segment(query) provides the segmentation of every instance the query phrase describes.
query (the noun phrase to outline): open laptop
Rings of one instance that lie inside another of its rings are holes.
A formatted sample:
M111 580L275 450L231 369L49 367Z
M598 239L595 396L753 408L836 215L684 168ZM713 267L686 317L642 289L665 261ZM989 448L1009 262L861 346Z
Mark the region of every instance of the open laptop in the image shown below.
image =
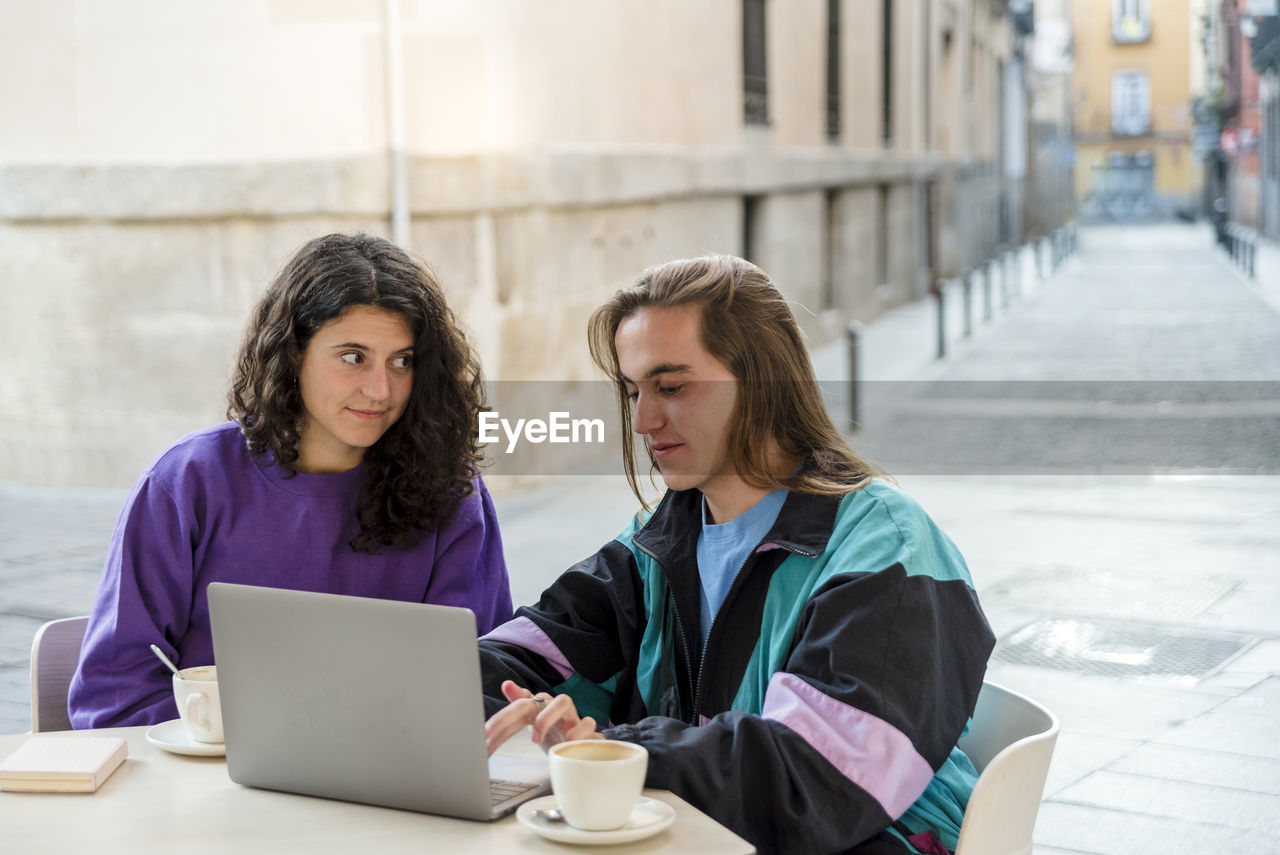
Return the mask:
M521 802L550 791L546 759L487 755L475 617L469 609L220 583L212 583L208 595L230 778L243 785L478 820L495 819L513 811Z

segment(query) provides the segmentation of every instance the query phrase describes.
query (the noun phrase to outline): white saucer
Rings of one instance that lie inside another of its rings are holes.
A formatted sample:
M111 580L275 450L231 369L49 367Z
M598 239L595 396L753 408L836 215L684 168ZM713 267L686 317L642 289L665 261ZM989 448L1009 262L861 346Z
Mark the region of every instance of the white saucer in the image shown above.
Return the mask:
M200 756L225 756L226 751L225 743L205 743L196 741L191 737L180 719L175 719L151 726L145 733L146 739L151 743L171 753Z
M644 839L669 827L675 819L675 810L663 802L644 797L639 798L626 824L622 828L600 831L588 831L576 828L564 821L552 822L535 816L533 811L559 807L555 795L549 795L526 802L518 808L516 815L519 822L543 837L565 843L595 845L622 843Z

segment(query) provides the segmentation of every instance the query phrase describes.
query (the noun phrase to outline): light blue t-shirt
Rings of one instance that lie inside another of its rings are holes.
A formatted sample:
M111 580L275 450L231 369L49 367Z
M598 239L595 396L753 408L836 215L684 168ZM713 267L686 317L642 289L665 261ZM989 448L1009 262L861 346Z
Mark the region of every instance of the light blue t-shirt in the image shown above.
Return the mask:
M704 648L714 618L739 572L754 549L758 546L775 522L787 495L787 489L777 489L767 494L748 510L724 524L709 524L705 497L703 501L702 525L697 544L697 563L701 584L700 620Z

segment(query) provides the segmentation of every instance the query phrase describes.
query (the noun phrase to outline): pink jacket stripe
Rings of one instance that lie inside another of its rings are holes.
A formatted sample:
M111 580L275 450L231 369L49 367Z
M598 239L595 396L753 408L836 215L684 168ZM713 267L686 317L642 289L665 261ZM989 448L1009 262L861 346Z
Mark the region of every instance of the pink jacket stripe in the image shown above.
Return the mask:
M919 755L908 737L890 724L870 714L828 696L793 674L778 672L772 676L766 693L762 717L776 721L792 730L850 780L873 797L891 818L897 819L920 797L935 772L925 759Z
M576 673L567 658L541 628L526 617L521 616L513 619L495 628L479 640L506 642L529 650L542 656L566 679Z

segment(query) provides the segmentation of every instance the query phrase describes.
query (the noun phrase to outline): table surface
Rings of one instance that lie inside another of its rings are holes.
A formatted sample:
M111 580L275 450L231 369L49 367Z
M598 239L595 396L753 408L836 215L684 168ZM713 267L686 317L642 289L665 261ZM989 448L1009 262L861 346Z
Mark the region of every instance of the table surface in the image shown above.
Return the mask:
M520 824L513 815L494 822L477 822L250 788L230 781L224 759L174 755L146 741L146 726L58 733L68 739L84 735L120 735L129 742L129 757L94 794L28 793L0 792L0 836L4 852L189 853L349 853L449 852L458 853L556 852L561 853L706 853L710 855L744 855L755 850L746 842L669 791L647 789L644 793L673 807L677 815L673 826L646 840L608 846L569 845L546 840ZM503 747L504 753L539 756L541 751L522 735ZM11 754L29 735L0 736L0 759Z

